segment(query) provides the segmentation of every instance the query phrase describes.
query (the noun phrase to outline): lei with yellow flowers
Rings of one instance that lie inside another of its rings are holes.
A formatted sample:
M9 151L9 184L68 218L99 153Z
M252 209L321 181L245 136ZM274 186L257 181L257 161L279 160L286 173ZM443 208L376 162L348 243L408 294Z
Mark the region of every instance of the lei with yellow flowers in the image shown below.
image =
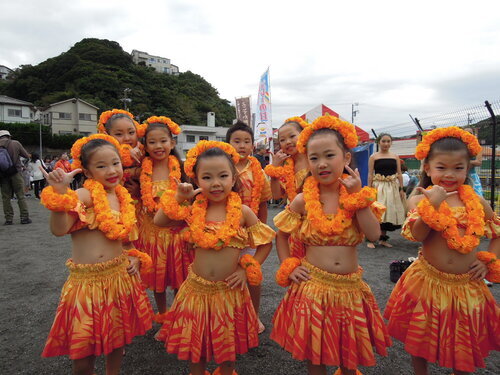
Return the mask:
M152 179L153 169L153 162L150 157L146 157L142 160L140 179L140 185L142 201L147 210L152 213L156 212L159 206L159 204L154 200L153 193ZM180 181L181 175L180 164L177 158L170 154L168 158L169 180L169 189L174 190L177 188L177 181Z

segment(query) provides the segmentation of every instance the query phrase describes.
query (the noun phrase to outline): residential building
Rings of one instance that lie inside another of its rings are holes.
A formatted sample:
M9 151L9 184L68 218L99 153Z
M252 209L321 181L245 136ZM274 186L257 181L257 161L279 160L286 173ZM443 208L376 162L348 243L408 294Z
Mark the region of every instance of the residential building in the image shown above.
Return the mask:
M13 70L3 65L0 65L0 79L2 79L6 80L8 75L12 73L13 71Z
M179 74L179 70L178 66L171 64L171 60L167 58L158 56L151 55L146 52L136 50L132 50L132 57L134 64L142 64L146 66L153 67L158 73L175 74L173 75Z
M99 108L83 100L77 98L74 98L51 104L41 112L41 118L42 124L51 126L52 132L54 134L80 134L85 136L96 133L96 126L98 119L97 112Z
M181 125L182 132L177 137L177 148L180 152L183 158L185 158L186 153L197 144L200 140L221 141L225 141L226 134L228 129L227 127L215 127L215 112L207 112L207 126L199 125Z
M33 105L32 103L9 97L4 95L0 95L0 122L11 123L28 123L32 121L34 116Z

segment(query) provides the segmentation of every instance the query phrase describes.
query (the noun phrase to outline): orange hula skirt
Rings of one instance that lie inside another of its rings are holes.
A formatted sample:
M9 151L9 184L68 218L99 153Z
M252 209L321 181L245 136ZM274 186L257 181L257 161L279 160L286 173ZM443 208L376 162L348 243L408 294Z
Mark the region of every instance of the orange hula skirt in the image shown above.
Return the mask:
M249 349L258 345L258 328L257 317L251 301L247 286L243 291L239 289L230 289L225 281L209 281L197 275L190 268L188 277L179 290L158 335L158 339L165 342L166 352L176 354L180 360L187 360L196 363L203 359L207 361L213 360L217 363L236 360L236 355L246 353Z
M439 271L434 267L420 254L419 258L406 270L396 285L387 304L384 317L389 320L388 329L391 336L404 343L406 351L413 356L421 357L430 362L438 362L439 366L472 373L476 367L485 367L484 358L488 356L489 350L500 350L500 310L483 280L472 281L469 274L452 274Z
M291 354L296 360L309 360L315 365L343 366L349 369L356 369L358 365L369 366L375 365L373 346L380 355L387 355L387 347L392 344L374 297L368 285L362 279L362 268L354 273L344 275L325 272L302 259L302 265L309 269L311 279L300 284L292 283L274 315L271 338Z
M127 256L123 254L115 258L105 262L93 264L76 264L70 259L65 263L71 273L63 287L55 318L46 343L42 356L47 357L67 355L72 359L81 359L92 355L96 356L109 354L114 350L130 343L135 336L142 335L152 327L152 309L139 277L129 275L126 270L129 263Z
M186 278L188 273L188 268L194 259L194 251L190 250L187 242L183 240L181 232L186 226L170 227L159 227L153 224L153 216L143 212L140 216L141 220L139 228L139 240L133 243L138 249L150 255L153 263L153 272L143 278L143 280L149 288L155 292L161 293L165 291L167 287L178 289Z

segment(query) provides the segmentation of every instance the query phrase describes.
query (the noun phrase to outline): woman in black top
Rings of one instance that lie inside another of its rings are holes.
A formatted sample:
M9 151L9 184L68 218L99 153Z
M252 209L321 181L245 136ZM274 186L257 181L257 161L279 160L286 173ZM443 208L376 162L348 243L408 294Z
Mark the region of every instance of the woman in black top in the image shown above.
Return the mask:
M377 201L386 206L386 211L382 218L381 228L382 234L380 237L379 244L385 247L393 247L388 241L387 231L393 231L401 227L405 219L405 211L403 203L404 198L403 185L400 160L398 155L390 152L390 148L392 144L392 138L389 134L383 133L378 137L379 151L370 156L369 162L368 185L377 189ZM375 244L368 242L367 247L374 248Z

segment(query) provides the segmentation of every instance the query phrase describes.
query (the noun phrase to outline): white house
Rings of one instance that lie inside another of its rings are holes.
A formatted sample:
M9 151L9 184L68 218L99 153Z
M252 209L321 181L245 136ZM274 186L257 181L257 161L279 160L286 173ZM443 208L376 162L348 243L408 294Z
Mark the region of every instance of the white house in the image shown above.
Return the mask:
M51 104L41 112L41 118L42 124L51 126L53 134L80 134L85 136L96 133L96 126L98 119L97 112L99 108L83 100L77 98L74 98Z
M0 122L11 123L28 123L32 121L34 116L33 105L32 103L9 97L4 95L0 95Z
M167 58L158 56L151 55L146 52L136 50L132 50L132 56L133 62L136 64L142 63L146 66L153 67L156 71L160 73L173 74L179 74L179 70L178 66L171 64L171 60Z
M207 126L197 125L181 125L182 132L177 137L177 148L185 159L185 154L201 140L220 141L225 141L226 134L228 129L227 127L215 127L215 112L207 112Z
M6 80L8 75L12 73L13 71L13 70L4 65L0 65L0 79L2 79Z

